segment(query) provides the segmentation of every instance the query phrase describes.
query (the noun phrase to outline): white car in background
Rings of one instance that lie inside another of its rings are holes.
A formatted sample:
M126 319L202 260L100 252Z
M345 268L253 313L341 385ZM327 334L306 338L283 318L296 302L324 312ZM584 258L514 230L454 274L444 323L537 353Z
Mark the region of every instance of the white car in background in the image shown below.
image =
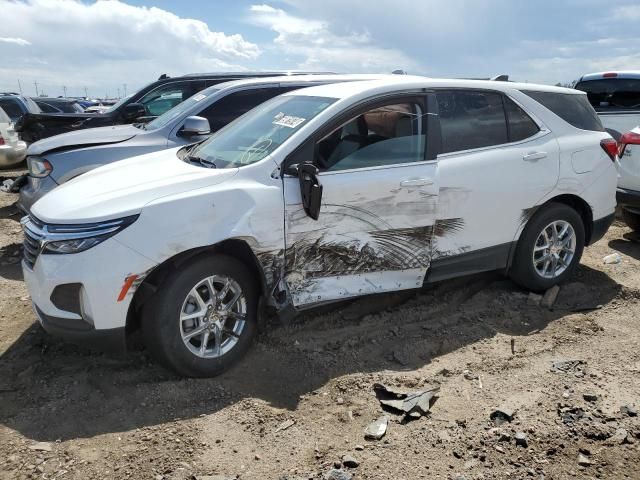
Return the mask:
M576 83L575 88L587 93L590 102L600 117L605 128L619 143L619 154L620 160L617 199L627 225L635 231L640 231L640 71L611 71L585 75Z
M149 350L160 362L184 376L212 376L223 372L246 352L257 332L259 313L266 306L283 313L368 294L419 288L428 283L482 271L501 270L525 288L540 292L571 277L585 247L601 238L614 220L617 144L606 132L586 96L577 90L505 82L396 78L316 86L285 93L254 108L200 144L159 151L98 168L60 186L32 206L31 215L23 219L25 234L23 272L39 320L47 331L83 342L113 340L123 346L127 335L139 328Z
M0 107L0 168L4 168L16 165L23 161L26 155L27 148L26 143L20 140L14 129L13 124L9 116Z

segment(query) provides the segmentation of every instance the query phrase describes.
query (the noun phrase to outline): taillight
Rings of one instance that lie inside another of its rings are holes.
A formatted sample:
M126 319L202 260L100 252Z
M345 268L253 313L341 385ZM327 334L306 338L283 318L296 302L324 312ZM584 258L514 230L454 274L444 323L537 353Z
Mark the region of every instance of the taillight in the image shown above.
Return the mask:
M610 138L601 140L600 144L603 149L607 154L614 163L618 154L618 143L612 138Z
M4 145L5 143L5 141L3 137L2 136L1 134L0 136L0 145Z
M627 145L631 144L632 145L640 145L640 133L634 131L630 131L622 135L619 141L619 156L622 157Z

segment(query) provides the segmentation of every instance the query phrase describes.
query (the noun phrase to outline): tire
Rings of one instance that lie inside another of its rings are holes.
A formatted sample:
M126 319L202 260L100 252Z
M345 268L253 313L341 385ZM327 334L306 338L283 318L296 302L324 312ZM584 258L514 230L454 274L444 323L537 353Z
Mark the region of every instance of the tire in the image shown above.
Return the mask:
M143 340L153 356L159 363L183 376L196 377L211 377L221 374L242 358L249 348L257 332L257 318L258 290L250 272L242 262L225 255L197 256L182 265L177 271L172 272L143 309L142 327ZM241 296L233 305L228 306L239 291ZM229 287L224 297L222 291L228 280ZM221 298L211 295L211 286ZM219 333L221 342L216 343ZM184 338L190 334L194 335L190 338ZM190 316L195 318L182 319Z
M632 212L624 208L622 210L622 215L625 222L629 228L636 232L640 232L640 215Z
M521 286L535 292L542 292L553 286L563 282L572 275L581 258L585 243L585 228L581 217L576 210L564 204L556 203L551 203L540 210L532 217L526 226L518 242L510 274L511 279ZM573 239L569 238L570 230L565 233L561 239L569 242L568 249L556 250L558 243L550 249L543 249L543 245L551 245L552 241L547 243L544 236L543 231L547 233L547 238L552 238L552 230L555 221L556 232L562 233L564 225L569 225L573 232ZM552 258L557 255L568 264L564 265L560 260L556 260L557 266L554 271ZM548 264L544 259L544 255L550 260ZM570 258L568 254L572 249L573 253ZM544 273L539 272L544 269Z

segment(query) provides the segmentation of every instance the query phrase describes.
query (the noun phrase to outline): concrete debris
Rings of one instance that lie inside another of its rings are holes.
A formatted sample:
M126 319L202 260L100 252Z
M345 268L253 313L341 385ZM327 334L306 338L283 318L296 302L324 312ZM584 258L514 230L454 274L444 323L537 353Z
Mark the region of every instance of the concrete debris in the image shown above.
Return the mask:
M580 373L579 377L584 375L582 366L587 364L581 360L568 359L566 360L562 360L554 361L551 367L551 371L559 373L569 373L571 372L576 373Z
M636 417L637 415L637 410L633 407L629 405L625 405L625 406L620 407L620 412L627 415L631 417Z
M522 446L520 447L527 448L528 446L527 437L525 433L520 431L515 434L515 441L517 446Z
M494 410L490 415L490 419L491 419L497 427L505 423L510 422L513 420L515 414L515 410L509 407L504 406Z
M565 406L559 408L558 413L563 423L567 424L571 424L576 422L584 418L585 414L584 410L580 408L574 407L569 407Z
M332 469L324 475L324 480L352 480L353 477L352 474L346 471L339 469Z
M603 258L603 263L606 264L617 264L621 263L622 259L621 255L618 253L614 253L604 256Z
M593 465L593 462L585 455L581 453L578 454L578 459L577 461L580 466L589 466Z
M279 432L287 429L296 424L295 420L291 419L289 419L279 424L274 431L274 433L278 433Z
M33 444L28 447L30 450L39 451L51 452L52 450L52 446L50 443L46 442L38 442L34 444Z
M405 414L404 420L420 418L421 416L426 415L437 398L437 393L440 387L434 387L428 390L413 392L407 392L392 387L388 387L377 382L373 387L377 397L382 406L393 411Z
M385 415L379 418L375 421L371 423L366 427L364 435L365 439L372 440L378 440L382 438L385 434L388 426L389 417Z
M358 460L354 457L350 455L347 454L342 457L342 463L345 467L352 468L356 468L360 465L359 464Z
M0 186L0 191L3 192L7 193L11 191L11 187L13 186L14 180L9 179L5 179Z
M548 309L552 309L553 306L557 298L560 291L560 287L556 285L546 291L540 303L541 306Z

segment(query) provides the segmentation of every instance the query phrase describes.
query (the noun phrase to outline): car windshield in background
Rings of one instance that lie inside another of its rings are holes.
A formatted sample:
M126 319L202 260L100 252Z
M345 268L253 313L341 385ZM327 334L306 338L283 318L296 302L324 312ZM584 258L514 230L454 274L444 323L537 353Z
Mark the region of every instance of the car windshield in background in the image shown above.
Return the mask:
M640 109L640 79L610 78L605 79L593 80L578 82L574 88L586 92L590 103L598 111L613 109Z
M161 128L165 126L189 110L195 105L212 95L220 89L216 88L209 88L192 96L156 118L144 126L146 130L153 130Z
M116 103L103 112L104 113L109 113L117 109L118 108L134 95L136 94L134 93L131 94L121 99Z
M233 168L248 165L261 160L270 154L295 132L337 100L333 98L285 95L270 100L250 111L222 129L209 139L193 149L186 159L206 165L210 165L219 168Z

